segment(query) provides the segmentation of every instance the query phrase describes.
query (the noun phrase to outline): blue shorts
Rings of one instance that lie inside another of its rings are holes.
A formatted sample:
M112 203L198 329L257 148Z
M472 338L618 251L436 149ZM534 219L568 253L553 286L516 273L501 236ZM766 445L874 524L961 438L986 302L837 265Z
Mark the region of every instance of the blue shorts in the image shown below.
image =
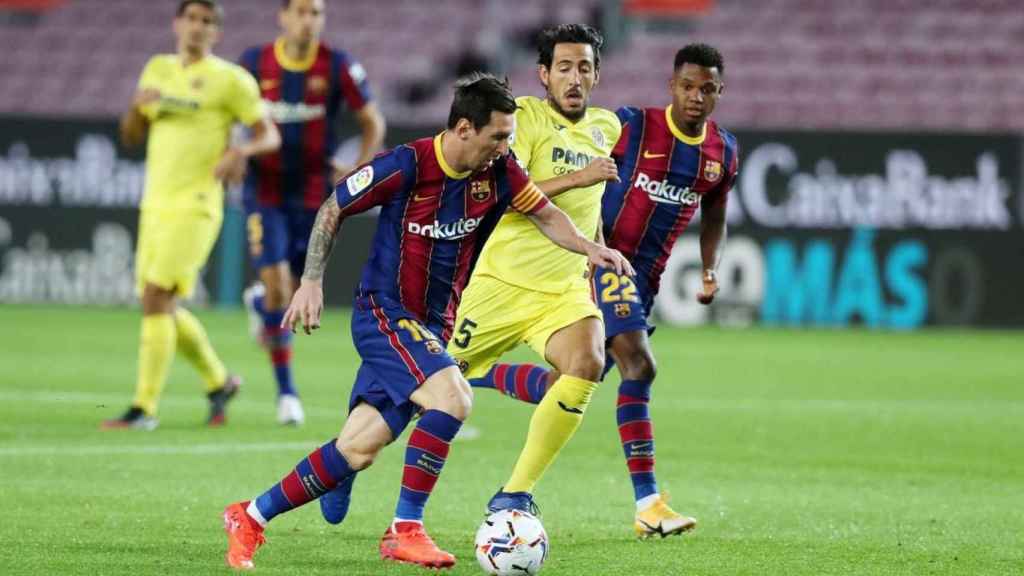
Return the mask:
M414 391L433 374L457 363L446 353L444 343L412 315L399 305L377 297L356 299L352 315L351 330L354 345L362 360L351 394L349 407L350 411L363 401L375 407L383 416L396 439L420 408L409 400Z
M595 299L602 313L605 326L606 342L619 334L635 331L653 331L653 327L649 325L648 320L653 303L653 296L648 296L646 286L627 275L618 275L614 271L596 266L592 278Z
M281 262L288 262L293 274L297 277L302 275L309 238L318 211L299 207L275 207L259 205L255 200L248 200L246 204L247 219L246 224L249 252L254 267L259 268L276 265Z

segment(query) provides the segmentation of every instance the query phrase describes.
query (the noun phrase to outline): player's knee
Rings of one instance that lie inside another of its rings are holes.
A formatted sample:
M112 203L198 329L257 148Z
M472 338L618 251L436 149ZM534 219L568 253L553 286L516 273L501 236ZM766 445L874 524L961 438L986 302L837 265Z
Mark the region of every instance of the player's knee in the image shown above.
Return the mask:
M279 310L287 307L291 296L289 286L278 283L272 286L265 286L264 306L270 310Z
M652 381L656 376L657 369L655 361L652 355L646 350L638 350L626 355L625 356L620 366L620 373L624 379L633 380L641 380Z
M367 446L363 446L356 442L348 442L340 438L336 440L335 446L345 459L353 470L358 471L363 470L371 466L380 450L372 448Z
M469 416L472 408L473 394L472 389L467 381L460 375L456 374L455 377L432 381L428 387L424 387L413 396L414 401L425 410L438 410L444 412L461 421L466 420Z
M472 390L467 381L462 378L458 378L443 397L441 404L438 408L455 418L461 421L468 419L472 409L473 394Z
M595 346L580 347L571 358L568 369L563 372L566 374L589 381L595 382L599 380L603 371L605 360L605 356L603 348Z

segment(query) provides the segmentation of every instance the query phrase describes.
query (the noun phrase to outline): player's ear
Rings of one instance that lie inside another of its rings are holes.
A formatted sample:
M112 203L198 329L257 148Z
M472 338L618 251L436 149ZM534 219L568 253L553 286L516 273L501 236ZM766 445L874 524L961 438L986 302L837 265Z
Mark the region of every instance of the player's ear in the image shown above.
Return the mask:
M457 137L461 140L467 140L472 136L474 129L471 121L466 118L460 118L457 122L454 130Z
M593 87L599 86L598 85L600 81L600 69L599 67L595 67L594 74L594 80Z
M549 80L549 71L547 67L541 64L542 65L538 65L538 76L543 86L547 89Z

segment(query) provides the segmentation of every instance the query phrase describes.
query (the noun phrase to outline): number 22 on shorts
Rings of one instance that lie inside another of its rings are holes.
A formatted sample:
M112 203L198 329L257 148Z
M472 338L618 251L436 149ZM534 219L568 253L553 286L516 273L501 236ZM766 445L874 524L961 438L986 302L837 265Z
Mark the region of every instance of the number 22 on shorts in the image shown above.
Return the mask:
M637 289L632 279L627 275L619 275L609 271L604 273L599 277L599 282L602 287L600 295L602 302L607 303L624 301L629 302L639 302L636 293Z

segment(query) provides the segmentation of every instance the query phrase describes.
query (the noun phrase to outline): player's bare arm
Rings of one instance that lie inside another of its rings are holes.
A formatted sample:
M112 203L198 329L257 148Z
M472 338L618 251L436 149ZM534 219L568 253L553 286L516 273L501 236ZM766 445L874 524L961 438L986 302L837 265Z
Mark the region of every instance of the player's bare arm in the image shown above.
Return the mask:
M341 209L334 195L331 195L318 210L309 241L304 271L299 287L296 291L282 321L282 326L294 332L300 322L306 334L318 328L323 307L323 276L342 221Z
M133 99L130 109L121 117L119 127L122 143L127 147L135 147L141 145L145 140L149 122L141 111L143 107L159 100L161 96L159 90L150 88L137 91Z
M596 157L587 166L580 170L567 174L536 183L538 187L548 198L553 197L572 189L586 187L605 181L619 181L617 166L612 158Z
M356 167L370 161L382 145L386 128L385 119L374 102L369 102L353 114L362 133L359 156L353 165L348 165L332 160L335 180L339 180L347 175Z
M251 135L248 140L239 145L227 147L214 169L214 175L219 179L232 183L239 183L244 176L247 159L252 156L256 156L274 151L280 147L281 141L280 135L276 127L269 117L265 117L248 127Z
M703 273L702 278L702 289L697 296L698 301L706 306L712 302L719 289L716 273L726 235L726 208L722 201L713 206L702 207L700 243Z
M554 204L550 203L543 208L527 216L538 228L542 233L558 246L575 253L586 255L591 264L613 269L619 274L635 275L634 270L626 258L618 251L594 242L583 236L565 213Z

